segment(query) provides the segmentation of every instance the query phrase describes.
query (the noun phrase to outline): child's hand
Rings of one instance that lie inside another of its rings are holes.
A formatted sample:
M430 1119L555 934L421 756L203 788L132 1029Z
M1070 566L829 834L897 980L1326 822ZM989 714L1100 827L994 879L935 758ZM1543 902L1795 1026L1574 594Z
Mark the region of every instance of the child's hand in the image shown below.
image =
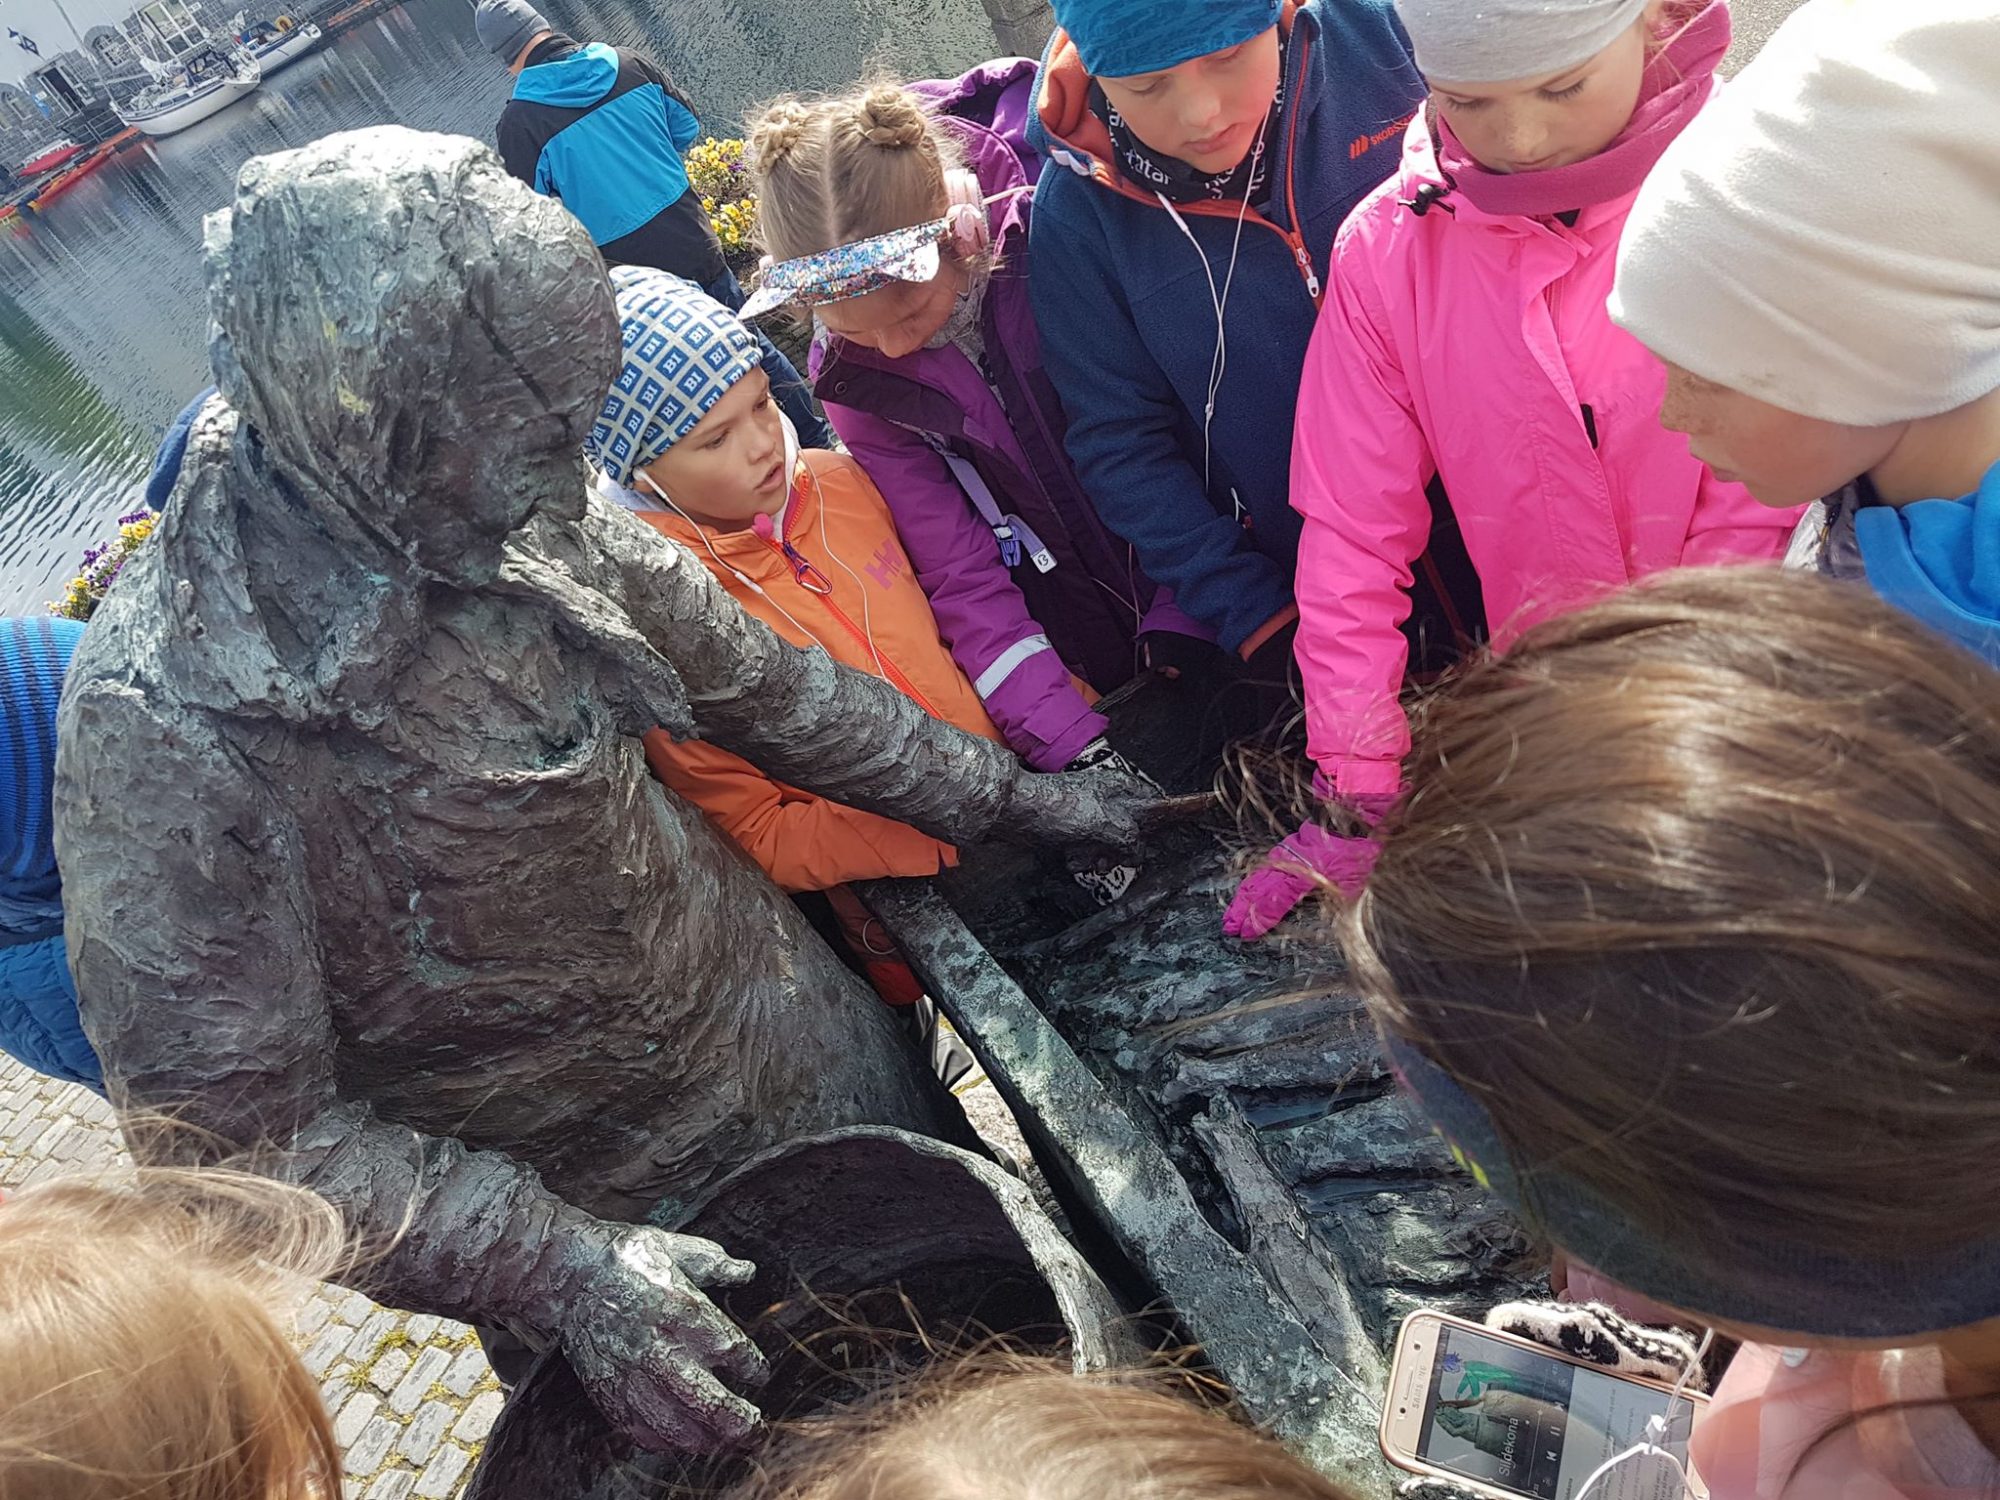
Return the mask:
M1330 883L1349 899L1359 893L1373 867L1380 846L1373 837L1350 838L1336 835L1317 822L1308 821L1271 851L1262 865L1243 880L1224 915L1224 933L1246 941L1260 938L1273 929L1311 892Z

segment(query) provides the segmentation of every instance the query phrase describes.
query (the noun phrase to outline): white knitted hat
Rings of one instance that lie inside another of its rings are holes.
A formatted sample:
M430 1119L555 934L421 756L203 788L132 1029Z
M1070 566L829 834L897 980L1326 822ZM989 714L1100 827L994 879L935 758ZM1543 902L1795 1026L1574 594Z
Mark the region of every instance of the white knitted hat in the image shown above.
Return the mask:
M1429 82L1494 83L1558 73L1595 56L1640 19L1648 0L1396 0L1397 13L1412 41L1417 66Z
M1668 149L1636 200L1624 234L1609 309L1614 320L1662 358L1708 380L1802 415L1858 426L1884 425L1939 414L2000 389L2000 4L1993 0L1807 0L1749 65Z

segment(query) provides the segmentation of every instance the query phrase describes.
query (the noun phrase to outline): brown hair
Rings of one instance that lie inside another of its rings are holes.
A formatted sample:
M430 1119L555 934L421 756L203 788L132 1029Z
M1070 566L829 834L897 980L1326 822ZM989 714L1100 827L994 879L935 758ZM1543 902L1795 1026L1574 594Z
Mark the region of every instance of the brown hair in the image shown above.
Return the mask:
M759 199L759 237L768 255L783 261L936 219L945 213L949 200L945 174L964 165L959 143L948 130L940 128L919 98L893 82L877 80L844 95L811 102L789 95L770 103L751 126L747 153Z
M989 1356L952 1366L859 1407L799 1425L780 1436L758 1472L731 1500L1151 1500L1349 1500L1345 1491L1269 1438L1170 1390L1164 1373L1128 1371L1079 1376L1050 1361Z
M1880 1256L1973 1244L1992 1234L1990 1201L1974 1190L2000 1154L2000 677L1861 589L1765 568L1672 574L1530 630L1507 656L1475 665L1419 713L1405 803L1393 816L1368 890L1341 920L1347 957L1381 1024L1431 1058L1482 1103L1518 1166L1559 1163L1648 1230L1727 1260L1731 1226L1784 1225L1800 1239Z
M339 1500L342 1464L319 1393L271 1309L281 1296L339 1268L343 1226L336 1211L313 1196L255 1176L161 1169L100 1181L56 1181L28 1188L0 1202L0 1500Z

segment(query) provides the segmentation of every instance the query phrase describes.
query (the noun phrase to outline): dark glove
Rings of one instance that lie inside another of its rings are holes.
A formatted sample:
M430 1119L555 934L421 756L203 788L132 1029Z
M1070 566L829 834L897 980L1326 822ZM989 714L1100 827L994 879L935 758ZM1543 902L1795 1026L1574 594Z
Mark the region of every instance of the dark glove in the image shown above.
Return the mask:
M753 1265L733 1258L711 1241L650 1228L597 1223L582 1231L604 1241L590 1250L580 1275L567 1287L558 1330L560 1345L578 1379L608 1420L634 1442L649 1450L712 1453L739 1446L762 1422L758 1409L723 1383L754 1389L767 1377L765 1362L754 1344L713 1304L700 1288L742 1286L756 1274Z

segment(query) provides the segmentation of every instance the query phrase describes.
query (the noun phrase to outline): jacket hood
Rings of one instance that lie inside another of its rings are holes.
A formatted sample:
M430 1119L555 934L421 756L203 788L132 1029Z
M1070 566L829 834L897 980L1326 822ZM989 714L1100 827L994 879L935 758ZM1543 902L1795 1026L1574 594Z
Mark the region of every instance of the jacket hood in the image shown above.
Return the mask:
M1115 162L1108 130L1089 105L1092 80L1068 34L1059 27L1053 34L1041 60L1040 84L1027 132L1028 144L1049 160L1124 191L1132 191ZM1288 41L1318 42L1321 30L1317 0L1284 0L1279 24ZM1310 111L1317 104L1320 91L1300 82L1296 74L1291 92L1294 107ZM1297 69L1299 53L1294 47L1286 66ZM1321 67L1316 48L1306 67Z
M917 81L908 87L935 113L951 121L969 166L987 195L1034 184L1041 162L1026 137L1034 107L1038 66L1031 58L1004 58L987 62L953 79ZM1027 195L1017 195L988 205L989 223L996 246L1016 227L1026 228Z
M558 58L522 70L511 97L527 102L573 109L585 109L601 101L617 83L619 62L615 48L596 42Z

